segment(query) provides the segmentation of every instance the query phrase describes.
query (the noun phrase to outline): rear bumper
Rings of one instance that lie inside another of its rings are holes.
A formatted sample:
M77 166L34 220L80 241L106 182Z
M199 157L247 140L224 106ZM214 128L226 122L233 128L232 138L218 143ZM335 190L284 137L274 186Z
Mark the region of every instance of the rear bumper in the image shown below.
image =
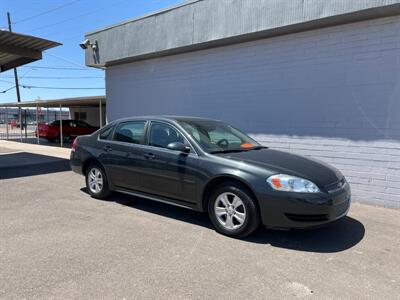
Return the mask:
M317 227L334 221L346 216L350 207L351 199L351 193L349 184L347 182L344 187L334 193L305 194L287 193L280 196L278 192L271 195L265 193L257 195L259 200L261 212L262 223L267 227L280 229L302 228Z
M75 151L71 151L70 158L70 166L72 171L79 174L84 175L83 172L83 165L81 159L78 158Z

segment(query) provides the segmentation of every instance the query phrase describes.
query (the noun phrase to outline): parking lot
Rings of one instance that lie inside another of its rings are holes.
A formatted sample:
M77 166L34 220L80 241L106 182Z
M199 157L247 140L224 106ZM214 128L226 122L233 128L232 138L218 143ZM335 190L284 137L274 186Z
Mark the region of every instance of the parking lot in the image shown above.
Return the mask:
M213 230L207 217L203 214L142 199L116 194L107 201L91 199L84 187L84 178L70 171L65 148L54 154L35 145L32 149L16 143L14 148L9 143L5 146L0 142L0 299L43 298L151 299L156 298L228 298L232 299L314 297L319 299L396 298L400 292L400 211L375 207L354 203L348 217L321 229L281 232L260 228L257 233L243 240L228 238L218 234Z

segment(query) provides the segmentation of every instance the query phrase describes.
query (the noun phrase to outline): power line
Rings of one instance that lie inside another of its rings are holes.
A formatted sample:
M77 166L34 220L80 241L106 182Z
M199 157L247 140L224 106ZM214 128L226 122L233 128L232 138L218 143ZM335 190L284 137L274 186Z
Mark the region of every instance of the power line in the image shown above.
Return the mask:
M113 3L109 5L104 6L95 10L90 11L86 13L81 14L73 17L62 20L58 22L42 26L35 28L29 31L26 32L29 33L39 30L57 25L77 19L81 18L81 17L93 14L99 11L107 8L111 6L114 6L121 3L123 0L120 1L116 3Z
M83 67L84 66L80 64L73 61L59 56L48 52L47 50L45 53L56 58L71 64L79 67Z
M51 69L68 70L75 70L90 71L94 71L98 69L90 68L81 68L69 67L55 66L57 67L51 66L22 66L18 68L22 68L39 69ZM98 70L100 70L99 68Z
M14 85L9 88L0 92L1 93L5 93L10 90L16 88L16 85ZM28 73L32 71L33 70L29 70L25 72L20 78L24 78ZM0 80L0 81L14 84L14 82L7 81L3 80ZM8 77L11 78L15 78L13 77Z
M35 86L20 84L20 87L27 89L47 89L54 90L52 89L63 90L102 90L106 88L98 87L51 87L39 86ZM5 93L16 87L17 86L13 86L9 88L0 92L1 93Z
M15 85L7 89L0 92L1 93L5 93L12 89L14 89L16 86Z
M69 90L89 90L106 89L103 87L55 87L37 86L32 86L28 85L20 84L23 88L32 89L52 89Z
M21 83L20 82L20 87L22 87L26 89L51 89L70 90L87 90L102 89L106 89L102 87L67 87L41 86L29 85ZM5 93L10 90L16 87L15 85L13 86L0 92L1 93ZM1 82L12 83L14 82L4 80L0 80Z
M55 11L61 9L65 7L73 4L81 0L74 0L70 2L69 2L54 8L48 10L26 18L20 20L15 22L12 22L15 24L24 22L44 15Z
M10 81L4 80L0 80L2 82L10 83L14 84L15 83ZM12 78L14 77L10 77L8 78Z
M24 78L31 79L97 79L104 79L104 77L102 76L60 76L56 77L42 76L24 76ZM11 76L3 76L3 78L14 78ZM5 82L4 80L0 80L0 81L4 81Z

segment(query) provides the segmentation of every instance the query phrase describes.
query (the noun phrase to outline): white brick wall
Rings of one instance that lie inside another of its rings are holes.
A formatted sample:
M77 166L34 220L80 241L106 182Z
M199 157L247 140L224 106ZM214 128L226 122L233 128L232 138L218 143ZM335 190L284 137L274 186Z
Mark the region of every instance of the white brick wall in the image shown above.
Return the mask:
M109 120L130 115L157 114L177 114L213 117L225 120L252 134L259 140L272 147L318 158L334 165L344 172L351 184L355 200L390 207L400 207L400 17L390 17L278 37L117 66L106 69L106 80Z
M394 142L377 141L373 142L357 142L335 138L323 139L312 137L295 137L270 135L252 134L255 139L272 148L312 157L319 159L333 165L341 170L351 184L354 201L395 208L400 208L400 142Z

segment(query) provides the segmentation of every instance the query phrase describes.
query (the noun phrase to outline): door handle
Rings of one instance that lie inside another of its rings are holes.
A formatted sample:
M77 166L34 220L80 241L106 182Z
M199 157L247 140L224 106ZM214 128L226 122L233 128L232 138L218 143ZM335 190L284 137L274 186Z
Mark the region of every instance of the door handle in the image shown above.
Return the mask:
M108 145L104 146L103 149L107 152L112 151L112 147Z
M154 159L155 157L155 155L151 153L146 153L148 154L144 154L144 157L147 159Z

